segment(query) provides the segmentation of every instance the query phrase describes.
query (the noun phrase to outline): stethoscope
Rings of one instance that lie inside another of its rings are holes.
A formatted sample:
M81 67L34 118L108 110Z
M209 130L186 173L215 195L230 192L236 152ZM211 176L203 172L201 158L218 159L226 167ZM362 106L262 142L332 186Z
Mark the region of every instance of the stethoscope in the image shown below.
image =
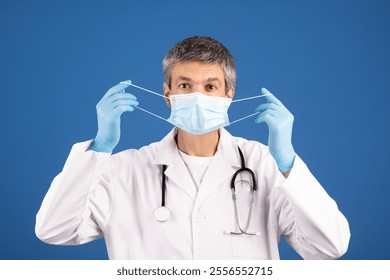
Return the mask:
M237 145L240 156L241 162L241 168L235 172L232 178L230 186L232 193L232 198L234 206L235 217L239 232L224 231L225 234L238 235L246 234L247 235L260 235L260 232L252 233L247 232L249 227L252 214L253 206L255 201L257 188L256 179L254 173L251 169L247 168L245 164L245 160L241 150ZM239 221L239 217L238 213L236 199L237 201L235 182L236 184L236 179L239 174L245 173L249 173L252 183L251 193L250 206L248 217L246 223L244 227L242 227ZM162 172L162 191L161 206L154 210L154 216L156 220L160 222L164 222L168 220L170 216L170 210L165 206L166 186L166 178L165 171L167 167L166 165L163 165Z

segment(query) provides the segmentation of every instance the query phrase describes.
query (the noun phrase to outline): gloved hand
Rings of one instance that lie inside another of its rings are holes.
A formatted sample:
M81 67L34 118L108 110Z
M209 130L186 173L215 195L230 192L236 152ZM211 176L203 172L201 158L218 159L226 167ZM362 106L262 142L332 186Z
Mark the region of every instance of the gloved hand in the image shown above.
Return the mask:
M282 103L266 89L262 87L262 94L271 94L265 97L269 102L256 107L256 111L261 112L254 122L259 123L265 122L268 126L269 130L268 146L271 154L275 160L278 167L281 172L284 173L292 169L296 155L291 142L293 123L294 117Z
M120 118L123 112L129 111L130 112L134 111L135 107L139 104L136 97L130 93L126 93L125 90L129 85L120 83L109 89L96 106L98 122L98 131L96 136L89 148L89 150L93 150L97 152L102 152L111 153L120 140Z

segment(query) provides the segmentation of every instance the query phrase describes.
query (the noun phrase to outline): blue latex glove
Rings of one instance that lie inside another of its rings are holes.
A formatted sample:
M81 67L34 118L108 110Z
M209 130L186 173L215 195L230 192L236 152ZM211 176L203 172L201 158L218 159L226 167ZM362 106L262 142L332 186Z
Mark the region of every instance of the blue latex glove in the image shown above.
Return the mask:
M291 142L294 117L282 103L266 89L262 87L262 94L271 94L265 97L268 102L257 107L255 111L261 112L254 122L261 123L265 122L268 126L269 130L268 146L271 154L275 160L278 167L281 172L284 173L292 169L296 155Z
M97 152L102 152L111 153L120 140L120 118L123 112L132 112L139 103L134 95L125 92L125 90L129 85L120 83L109 89L96 106L98 123L98 131L96 136L89 148L89 150L93 150Z

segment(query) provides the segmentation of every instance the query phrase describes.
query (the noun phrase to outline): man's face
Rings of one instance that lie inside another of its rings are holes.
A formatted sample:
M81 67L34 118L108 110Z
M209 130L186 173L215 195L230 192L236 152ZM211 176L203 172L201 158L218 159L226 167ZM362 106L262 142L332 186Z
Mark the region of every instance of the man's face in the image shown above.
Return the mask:
M171 95L191 93L196 92L200 92L206 95L212 96L232 98L234 94L234 89L230 89L226 94L225 87L225 79L222 67L218 64L207 64L199 62L185 62L181 63L177 63L173 68L171 76L171 88L165 83L163 84L164 94L167 97ZM170 107L169 99L166 99L168 106Z

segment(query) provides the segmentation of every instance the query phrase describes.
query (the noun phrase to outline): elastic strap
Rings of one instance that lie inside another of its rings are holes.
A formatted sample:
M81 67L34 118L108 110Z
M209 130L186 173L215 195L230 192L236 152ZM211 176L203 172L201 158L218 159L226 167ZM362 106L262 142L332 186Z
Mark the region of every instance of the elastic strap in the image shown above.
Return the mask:
M119 83L124 84L126 84L131 86L145 91L161 97L169 99L169 97L167 97L162 94L149 90L145 88L141 87L129 82L123 81Z
M237 102L245 101L247 100L259 98L272 95L273 94L264 94L262 95L249 97L240 99L233 100L231 101L232 103Z
M149 111L138 106L135 107L135 108L140 110L153 116L165 121L169 123L169 121L160 116Z

